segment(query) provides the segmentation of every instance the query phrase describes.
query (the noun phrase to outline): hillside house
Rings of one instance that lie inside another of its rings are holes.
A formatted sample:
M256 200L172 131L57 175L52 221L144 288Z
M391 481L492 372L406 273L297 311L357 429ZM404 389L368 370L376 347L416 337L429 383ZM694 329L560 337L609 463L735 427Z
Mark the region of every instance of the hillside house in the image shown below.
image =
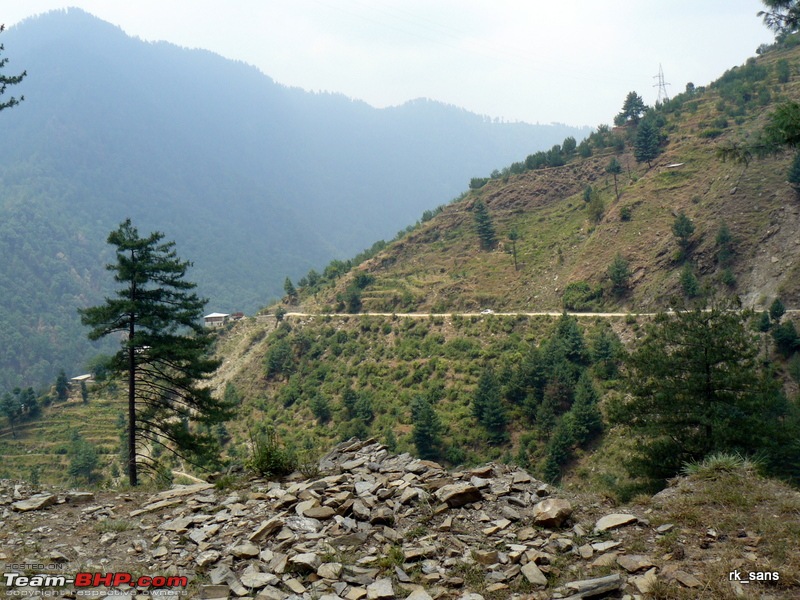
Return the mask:
M211 313L203 317L205 326L211 328L219 328L224 326L228 321L231 315L223 313Z

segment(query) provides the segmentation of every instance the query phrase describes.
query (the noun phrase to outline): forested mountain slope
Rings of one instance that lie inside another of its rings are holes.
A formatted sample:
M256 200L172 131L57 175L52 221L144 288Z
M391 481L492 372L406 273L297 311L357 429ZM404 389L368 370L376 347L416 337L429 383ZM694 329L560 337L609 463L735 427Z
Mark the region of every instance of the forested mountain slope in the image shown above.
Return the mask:
M638 437L612 421L610 405L629 399L631 386L625 355L649 335L653 312L707 305L738 321L726 330L692 332L709 345L709 356L739 336L743 353L719 359L722 381L732 381L744 370L768 385L755 414L780 414L784 428L798 427L797 383L800 379L800 345L792 315L762 313L779 299L791 310L800 304L800 200L788 180L792 151L744 163L722 160L719 151L754 142L780 104L800 97L800 47L787 44L735 68L707 87L690 87L667 104L593 133L585 144L569 151L534 153L484 181L473 181L471 193L422 219L410 232L377 252L296 280L296 292L269 310L273 315L238 324L220 334L217 353L226 362L214 382L219 393L229 389L241 404L240 419L228 428L243 449L251 427L272 426L297 447L329 444L342 438L375 436L391 446L457 464L491 458L528 465L544 476L557 477L583 458L592 462L578 478L596 484L613 482ZM513 314L562 310L619 312L615 318ZM643 154L640 132L652 126L658 131L655 156ZM797 470L799 448L787 443L784 467ZM739 448L748 453L758 435L744 432ZM685 388L696 373L676 373L677 390ZM719 413L754 418L753 412L724 409ZM757 313L732 311L738 300ZM649 348L674 348L662 337ZM697 398L691 406L707 406Z
M472 176L490 171L517 156L589 132L576 128L502 123L423 99L382 111L340 95L311 93L279 85L253 67L205 52L129 38L118 28L72 8L31 19L3 33L9 74L26 70L29 76L13 90L26 101L1 115L0 134L5 141L0 160L0 285L3 291L0 337L4 358L0 364L0 389L51 381L59 367L78 370L91 353L75 309L98 301L111 283L103 267L109 260L106 235L128 216L144 232L159 230L177 242L179 254L195 263L190 277L199 283L199 293L212 299L208 310L252 311L279 295L284 278L356 253L379 238L390 238L418 216L462 191Z

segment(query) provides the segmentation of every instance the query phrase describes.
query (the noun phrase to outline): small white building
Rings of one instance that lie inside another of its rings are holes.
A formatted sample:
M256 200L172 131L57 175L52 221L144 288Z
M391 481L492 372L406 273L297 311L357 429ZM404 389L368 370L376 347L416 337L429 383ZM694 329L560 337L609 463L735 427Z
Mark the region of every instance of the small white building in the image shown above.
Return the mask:
M203 317L205 326L211 328L219 328L223 326L227 323L230 316L229 314L221 313L211 313Z

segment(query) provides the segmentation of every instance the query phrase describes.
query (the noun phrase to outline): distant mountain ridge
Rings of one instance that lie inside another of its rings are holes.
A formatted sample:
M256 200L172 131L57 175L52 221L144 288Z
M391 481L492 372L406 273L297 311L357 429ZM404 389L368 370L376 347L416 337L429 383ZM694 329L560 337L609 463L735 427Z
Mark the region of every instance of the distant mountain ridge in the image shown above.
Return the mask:
M159 229L176 242L181 257L195 262L190 277L199 284L199 293L210 298L209 310L251 312L281 294L283 279L352 255L414 222L424 210L443 204L467 188L468 180L529 153L561 142L566 136L583 137L589 128L503 123L424 99L381 110L340 95L316 94L279 85L255 68L205 51L180 48L165 42L149 43L127 36L121 29L74 8L31 18L3 33L8 74L27 69L28 77L13 90L27 99L0 117L0 135L6 142L0 156L0 285L4 291L4 311L0 319L0 340L10 358L0 362L0 389L52 380L58 368L77 369L92 353L76 315L76 307L98 302L112 283L103 267L111 257L104 239L124 219L130 216L143 233Z

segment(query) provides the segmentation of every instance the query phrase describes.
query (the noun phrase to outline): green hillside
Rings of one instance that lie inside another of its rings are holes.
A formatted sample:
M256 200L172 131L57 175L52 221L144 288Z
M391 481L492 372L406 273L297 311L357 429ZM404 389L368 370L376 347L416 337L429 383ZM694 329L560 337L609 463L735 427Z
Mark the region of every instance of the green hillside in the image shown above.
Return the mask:
M709 303L729 309L739 301L754 313L718 310L727 327L697 336L723 352L727 341L744 340L741 354L720 360L731 374L753 376L746 382L749 408L722 404L717 416L733 429L764 412L766 428L751 436L725 432L745 454L765 449L764 468L795 481L800 471L800 451L797 447L799 359L794 313L761 315L778 298L792 311L799 307L800 201L786 177L792 157L788 152L744 163L720 160L720 150L754 142L781 101L800 100L800 47L789 40L703 88L687 87L687 91L640 117L619 118L617 128L600 128L581 145L568 143L531 155L486 178L473 178L470 190L443 208L425 212L417 224L349 261L333 261L321 272L312 270L289 285L283 302L219 331L215 354L223 362L211 385L238 405L238 415L218 435L228 464L247 464L252 435L272 428L289 447L311 454L351 436L378 438L393 450L406 451L456 465L492 460L515 461L544 478L600 490L617 499L646 488L624 468L645 436L617 418L631 394L631 362L626 356L646 340L656 349L677 341L651 340L660 322L648 313ZM658 130L658 156L643 157L641 133L651 126ZM612 314L560 315L563 310ZM710 432L717 421L696 424Z

